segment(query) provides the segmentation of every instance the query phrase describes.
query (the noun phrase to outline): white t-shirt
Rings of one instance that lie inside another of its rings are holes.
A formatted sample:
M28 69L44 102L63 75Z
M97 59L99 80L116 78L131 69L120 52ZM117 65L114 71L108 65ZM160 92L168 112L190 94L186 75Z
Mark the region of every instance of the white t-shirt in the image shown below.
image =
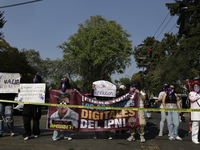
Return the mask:
M138 107L144 107L144 102L141 98L139 94L138 95ZM142 91L140 91L141 95L145 95L147 94Z
M161 99L162 99L163 96L165 92L166 91L163 91L159 93L158 99ZM162 104L162 100L161 101L161 103L160 108L164 108Z

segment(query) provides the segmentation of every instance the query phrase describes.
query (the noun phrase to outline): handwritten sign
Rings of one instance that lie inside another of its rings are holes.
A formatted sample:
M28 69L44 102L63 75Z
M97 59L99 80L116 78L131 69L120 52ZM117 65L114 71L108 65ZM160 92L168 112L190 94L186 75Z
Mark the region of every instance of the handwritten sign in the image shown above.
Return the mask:
M0 72L0 93L18 93L18 91L20 83L20 74L18 73L4 73Z
M30 102L41 103L45 103L45 92L44 94L45 90L46 84L42 83L40 84L20 84L20 92L18 96L18 101Z
M94 96L107 97L116 97L116 86L113 84L107 81L102 80L98 80L100 81L96 81L92 83L95 84L94 92Z

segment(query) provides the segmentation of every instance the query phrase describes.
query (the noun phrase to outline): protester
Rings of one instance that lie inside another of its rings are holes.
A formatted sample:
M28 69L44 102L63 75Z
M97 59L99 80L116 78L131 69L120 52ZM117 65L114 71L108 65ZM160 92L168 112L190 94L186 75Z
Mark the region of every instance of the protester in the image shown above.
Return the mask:
M76 129L78 126L78 114L74 111L70 109L67 107L59 107L58 111L57 111L53 114L52 114L50 119L50 123L52 123L53 120L60 121L68 121L72 122L72 124ZM67 93L66 94L66 89L70 89L69 79L65 77L63 77L61 81L61 87L62 93L60 93L57 97L57 103L60 104L66 105L70 104L71 95ZM54 130L52 140L55 141L59 140L60 138L60 131L58 130ZM64 139L71 140L72 140L71 133L68 131L64 131Z
M169 140L180 140L178 141L183 140L179 137L178 133L179 125L179 112L175 112L169 111L164 113L166 113L166 116L167 122L169 133L170 135ZM177 109L177 108L181 109L180 106L179 99L176 93L175 94L174 85L171 84L170 87L169 87L167 92L163 94L162 104L163 104L164 109Z
M10 134L10 136L14 136L14 126L13 111L13 104L11 103L0 102L0 138L3 134L4 125L4 121L6 122L7 128ZM14 99L16 95L16 93L1 93L0 95L0 99L7 100L14 100Z
M60 121L64 122L62 121L68 122L76 128L78 128L78 122L79 114L67 107L59 107L58 111L57 111L51 115L50 120L50 124L52 124L54 120L55 121ZM57 97L57 103L60 104L65 105L69 105L70 103L71 95L67 93L60 93ZM55 141L59 139L60 139L60 131L58 130L54 130L52 139ZM69 131L64 131L64 139L72 140L72 139L71 135Z
M136 90L135 91L138 95L138 107L140 108L144 108L144 102L146 99L146 95L141 89L140 82L138 80L134 80L132 83L132 90ZM140 140L141 142L145 142L145 140L144 136L145 132L144 128L146 125L146 123L144 115L144 111L138 111L139 124L139 128ZM131 141L135 140L135 136L134 138L135 133L135 129L130 129L131 136L126 140Z
M166 118L166 115L164 111L161 111L161 115L160 128L159 136L163 136L163 130ZM162 98L164 94L164 92L165 94L168 88L168 84L165 83L163 86L163 91L160 92L158 97L158 101L161 102L160 108L163 108L162 102Z
M116 96L117 99L119 97L125 95L125 93L126 87L124 85L120 85L120 87L119 91ZM125 135L125 130L121 130L121 134L124 135ZM119 130L118 130L115 132L115 136L119 134Z
M198 81L194 81L192 86L194 90L195 91L191 91L189 94L189 98L191 102L191 107L189 108L194 109L200 109L200 83ZM198 138L199 130L200 114L200 112L191 112L192 128L192 142L196 143L194 144L199 144Z
M98 100L105 101L109 100L109 97L105 97L95 96L94 95L95 84L92 84L92 94L91 92L92 97ZM109 131L105 131L105 133L108 139L111 140L113 139L111 135L111 132ZM98 139L98 133L100 132L95 132L94 138L95 140Z
M25 104L23 108L23 114L22 112L23 117L24 131L23 136L25 141L29 139L31 135L31 120L33 117L33 130L34 138L39 138L37 137L41 134L40 133L39 121L41 117L41 106L39 105L35 105ZM33 83L38 84L36 83L41 83L41 77L39 75L35 75L35 77L33 79Z

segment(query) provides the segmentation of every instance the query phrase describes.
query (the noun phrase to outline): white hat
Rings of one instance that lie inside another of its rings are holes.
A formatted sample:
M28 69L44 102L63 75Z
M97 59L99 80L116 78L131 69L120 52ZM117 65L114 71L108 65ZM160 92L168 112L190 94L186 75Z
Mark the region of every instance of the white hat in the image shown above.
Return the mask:
M123 85L120 85L120 89L125 90L127 88Z

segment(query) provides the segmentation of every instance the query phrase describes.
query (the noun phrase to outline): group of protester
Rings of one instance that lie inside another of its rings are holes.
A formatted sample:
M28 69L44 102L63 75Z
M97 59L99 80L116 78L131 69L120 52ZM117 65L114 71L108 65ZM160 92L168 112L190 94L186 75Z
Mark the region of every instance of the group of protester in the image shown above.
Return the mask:
M168 112L161 111L161 115L160 128L159 136L163 136L163 132L164 124L165 120L167 120L167 125L169 133L168 136L169 136L169 140L177 140L181 141L183 139L178 135L179 125L179 117L180 111L176 112L172 111L168 111ZM179 102L179 98L175 92L174 87L174 85L170 84L171 85L165 84L163 86L163 91L161 91L158 97L158 101L161 101L162 103L160 107L160 108L169 109L181 109L180 103ZM190 104L190 108L193 109L200 109L200 84L197 80L192 83L192 89L189 94ZM192 133L191 138L192 138L192 142L196 144L199 144L198 137L199 132L200 112L191 112L192 129Z
M25 104L23 110L23 116L24 132L23 134L24 140L28 140L31 135L31 119L33 119L33 134L36 139L40 134L39 121L41 117L41 106L37 105L33 105ZM167 125L169 133L169 140L183 140L178 136L179 122L179 112L169 111L167 112L161 111L161 115L160 128L159 136L163 136L164 121L167 120ZM160 108L169 109L181 109L179 101L179 98L175 92L174 85L163 84L163 90L158 97L158 101L162 102ZM5 121L7 125L8 130L11 136L14 136L14 130L13 107L11 103L0 102L0 137L3 133L3 121ZM191 109L200 109L200 85L198 81L194 81L192 86L194 90L189 93L189 98L191 101ZM199 128L200 116L200 112L191 112L191 120L193 121L192 126L192 140L195 144L199 144L198 139ZM138 80L134 80L131 85L130 90L134 90L138 95L138 108L144 108L144 103L146 99L146 93L142 89ZM70 104L70 97L62 96L68 93L65 93L66 89L70 89L69 81L65 76L61 81L61 89L63 93L57 100L59 104ZM145 127L146 123L144 115L144 111L139 111L138 113L139 123L139 127L140 141L145 143L145 136L144 138L145 131ZM0 99L10 100L15 98L15 94L0 94ZM135 139L136 129L130 129L130 137L127 138L128 141L134 141ZM125 94L126 87L123 85L121 85L116 97L119 97ZM60 131L54 130L52 140L56 141L60 139ZM41 77L37 75L33 78L33 83L41 83ZM72 140L70 132L66 131L64 133L64 139ZM69 110L66 106L65 114L59 119L61 120L65 117L69 116ZM110 131L106 132L108 139L112 139ZM95 132L94 140L98 138L98 132ZM98 100L104 100L108 100L106 98L102 98ZM119 131L116 131L116 135L119 134ZM122 134L126 133L122 130ZM94 89L94 84L91 88ZM59 113L59 111L55 113Z
M28 140L31 135L31 121L33 118L33 133L35 138L37 138L40 134L39 121L41 117L41 106L39 105L33 105L25 104L23 108L23 112L22 114L23 118L24 132L22 136L24 137L24 140ZM11 103L0 102L0 138L3 134L4 125L4 121L6 122L7 128L11 136L14 136L14 128L13 109L13 104ZM0 99L9 100L14 100L16 93L1 93L0 95ZM33 83L41 83L41 78L39 75L35 75L35 76L33 79ZM21 78L20 83L23 83L22 75L20 73ZM20 90L19 91L20 93Z

